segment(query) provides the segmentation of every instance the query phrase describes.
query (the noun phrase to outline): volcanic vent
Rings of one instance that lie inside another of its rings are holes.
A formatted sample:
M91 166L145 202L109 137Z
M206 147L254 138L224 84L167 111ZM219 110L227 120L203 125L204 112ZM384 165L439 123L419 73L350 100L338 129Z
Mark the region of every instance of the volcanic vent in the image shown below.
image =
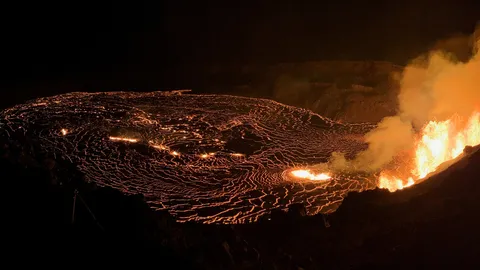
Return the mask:
M218 95L195 95L182 91L169 92L136 93L130 92L98 93L73 93L34 100L26 104L16 106L1 113L2 135L14 140L21 135L37 141L47 153L70 160L86 175L86 179L102 186L109 186L127 193L140 193L146 196L151 207L168 210L180 221L196 221L208 223L234 223L254 221L272 209L283 209L294 203L304 203L309 214L333 211L349 191L358 191L375 187L375 180L357 175L326 174L312 165L326 163L333 151L340 151L350 156L365 148L365 143L357 139L374 127L369 124L340 124L303 109L287 106L270 100Z

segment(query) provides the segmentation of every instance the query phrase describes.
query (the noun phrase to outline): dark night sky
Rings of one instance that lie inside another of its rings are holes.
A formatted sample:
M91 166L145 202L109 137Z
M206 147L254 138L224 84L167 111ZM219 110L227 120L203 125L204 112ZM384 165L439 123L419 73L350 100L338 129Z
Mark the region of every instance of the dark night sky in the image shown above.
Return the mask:
M436 41L456 33L471 33L480 15L480 0L354 1L257 1L247 5L245 1L193 1L169 0L152 2L130 1L126 4L119 1L60 1L32 4L18 1L2 6L2 62L4 72L1 81L2 93L15 103L29 98L61 92L138 89L143 90L190 87L185 79L184 69L199 70L208 65L218 64L269 63L329 59L373 59L394 61L401 64L425 50Z

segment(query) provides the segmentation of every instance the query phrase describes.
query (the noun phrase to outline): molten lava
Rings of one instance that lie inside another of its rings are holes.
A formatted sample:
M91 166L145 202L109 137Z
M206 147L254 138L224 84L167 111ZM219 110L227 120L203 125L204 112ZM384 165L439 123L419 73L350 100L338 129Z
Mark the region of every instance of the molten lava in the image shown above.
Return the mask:
M415 145L414 154L414 159L409 177L405 180L400 177L395 176L387 172L382 172L379 177L378 186L381 188L386 188L392 192L412 185L420 179L424 178L429 174L433 172L443 163L456 158L462 154L463 150L466 146L475 146L480 144L480 112L474 112L466 122L459 119L454 118L444 121L429 121L423 128Z
M331 179L331 176L327 173L319 173L317 174L313 173L309 170L298 169L298 170L291 171L291 173L294 177L299 178L315 181L323 181Z
M125 137L118 137L110 136L109 139L113 141L122 141L127 142L134 143L138 142L138 139L131 138Z

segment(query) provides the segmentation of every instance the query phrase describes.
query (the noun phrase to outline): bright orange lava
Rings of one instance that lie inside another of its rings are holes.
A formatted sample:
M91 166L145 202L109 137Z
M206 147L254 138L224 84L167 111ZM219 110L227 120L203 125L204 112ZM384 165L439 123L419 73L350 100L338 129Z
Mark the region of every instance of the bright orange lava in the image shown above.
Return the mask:
M379 188L385 188L392 192L413 185L417 181L425 177L436 170L440 164L456 158L461 155L465 146L475 146L480 144L480 112L474 112L466 123L453 117L448 120L439 122L435 121L431 121L425 125L421 132L415 145L413 168L410 173L411 176L405 180L385 172L381 173L378 183Z
M110 136L109 139L113 141L122 141L127 142L134 143L138 142L138 139L131 138L125 137L116 137Z
M315 174L313 173L309 170L298 169L298 170L291 171L291 174L295 177L309 180L318 181L323 181L331 179L331 176L327 173L323 173Z

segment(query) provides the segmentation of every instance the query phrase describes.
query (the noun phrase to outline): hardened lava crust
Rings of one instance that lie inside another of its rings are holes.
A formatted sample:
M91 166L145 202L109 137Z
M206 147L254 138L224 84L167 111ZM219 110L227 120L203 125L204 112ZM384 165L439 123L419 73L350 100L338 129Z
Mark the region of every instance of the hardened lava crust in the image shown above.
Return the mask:
M293 177L288 172L297 168L308 168L327 161L333 151L341 151L352 155L366 146L359 138L374 126L370 124L341 124L304 109L288 106L271 100L223 95L197 95L184 91L142 93L126 92L92 93L72 93L39 99L4 110L0 115L1 134L14 141L14 134L21 134L39 143L44 152L72 161L85 176L87 180L102 186L109 186L129 194L144 194L152 208L169 210L179 221L195 221L205 223L239 223L252 222L273 209L286 209L291 204L304 203L308 214L334 211L349 191L359 191L374 187L374 183L364 176L333 175L328 181L310 181Z

